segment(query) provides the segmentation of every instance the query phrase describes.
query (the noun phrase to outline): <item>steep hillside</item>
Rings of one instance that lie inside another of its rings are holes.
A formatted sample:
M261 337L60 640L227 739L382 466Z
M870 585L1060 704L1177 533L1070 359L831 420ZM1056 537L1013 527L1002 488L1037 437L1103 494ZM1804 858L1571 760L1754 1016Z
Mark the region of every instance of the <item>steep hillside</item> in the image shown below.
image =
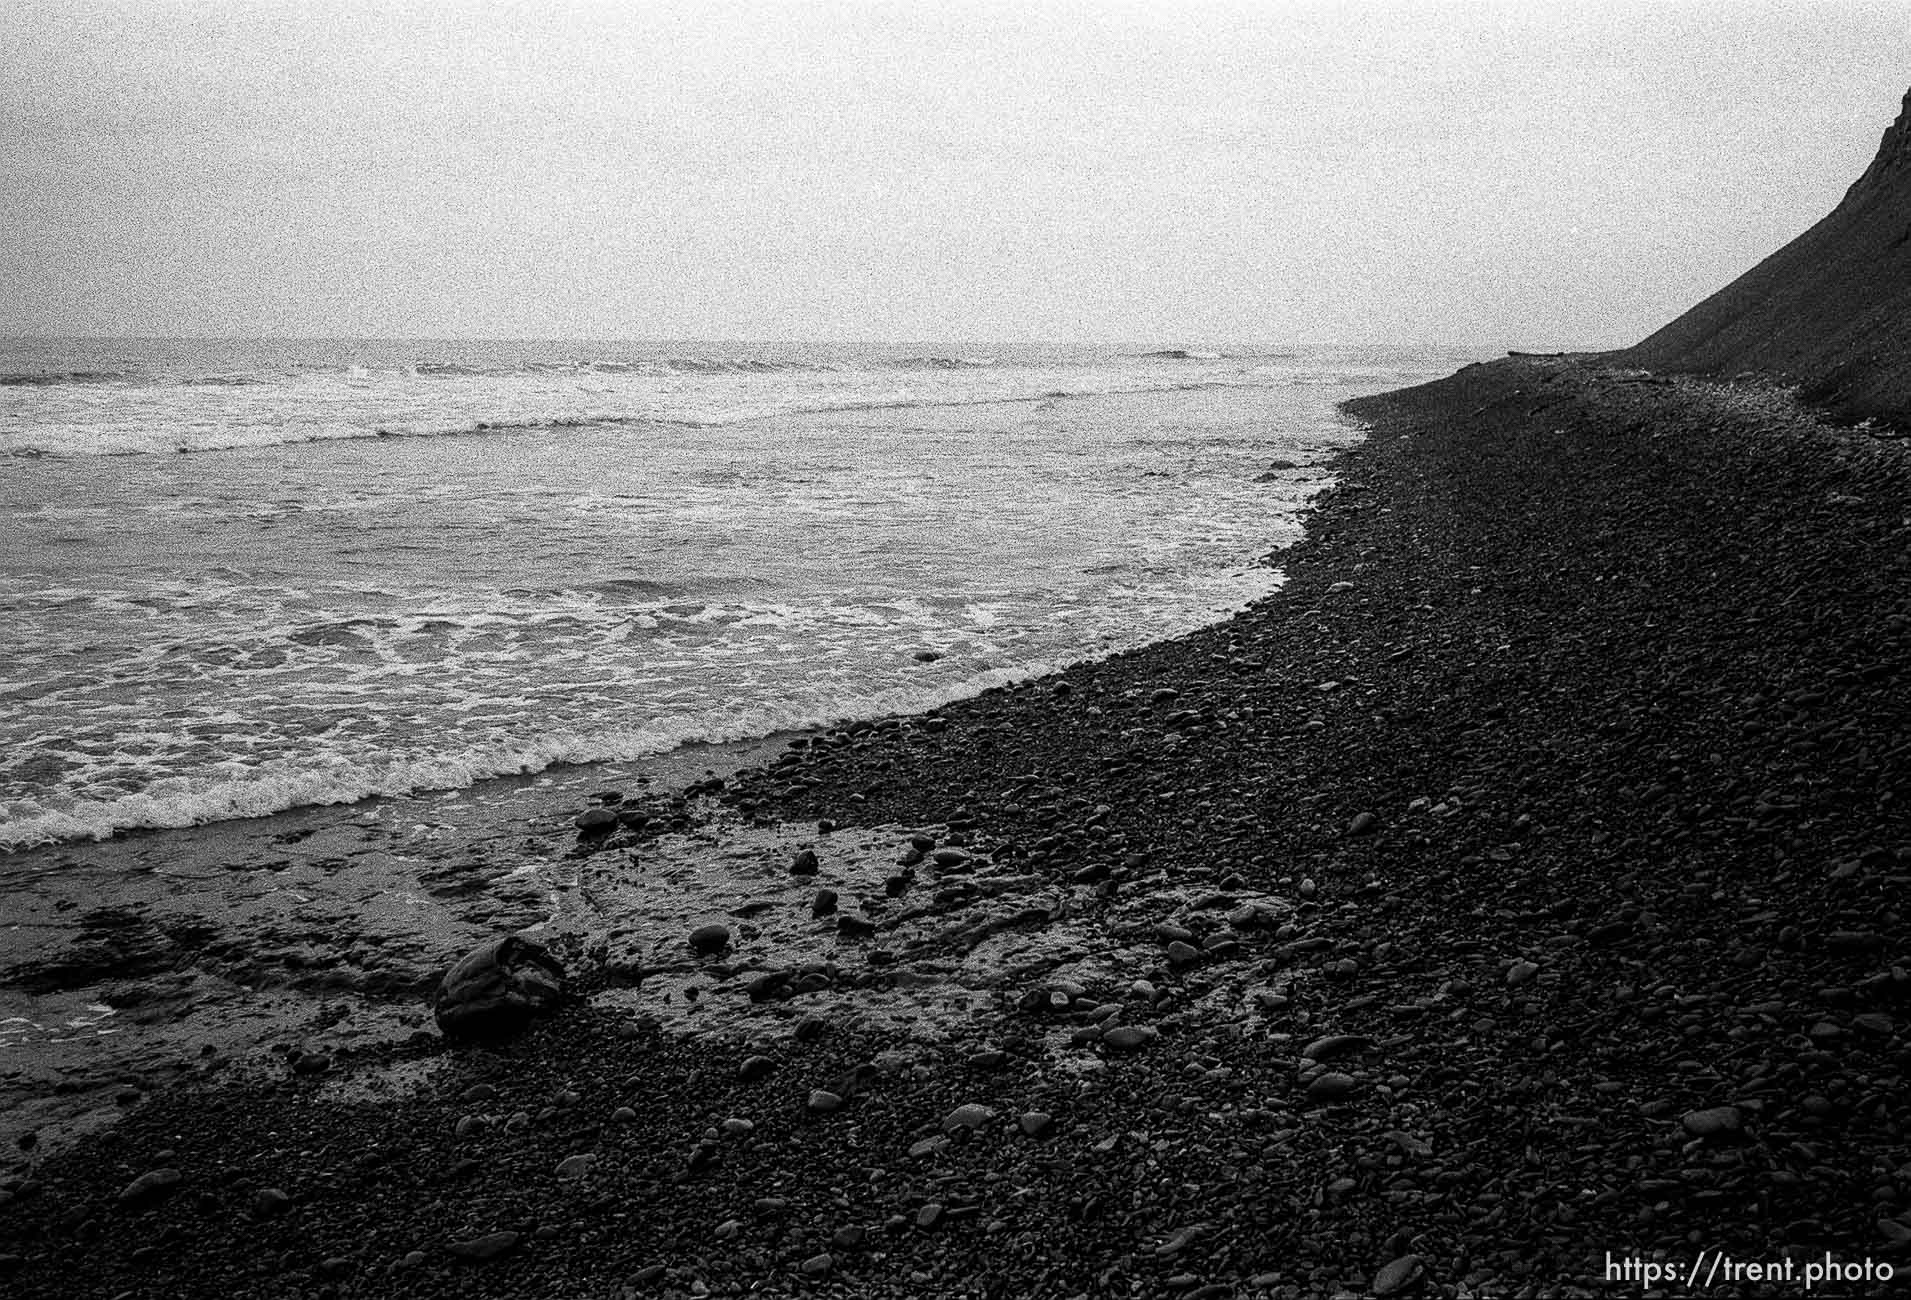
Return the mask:
M1911 422L1911 256L1911 97L1908 93L1901 115L1885 134L1876 158L1830 215L1726 287L1614 359L1655 369L1729 374L1752 369L1799 383L1806 397L1842 415Z

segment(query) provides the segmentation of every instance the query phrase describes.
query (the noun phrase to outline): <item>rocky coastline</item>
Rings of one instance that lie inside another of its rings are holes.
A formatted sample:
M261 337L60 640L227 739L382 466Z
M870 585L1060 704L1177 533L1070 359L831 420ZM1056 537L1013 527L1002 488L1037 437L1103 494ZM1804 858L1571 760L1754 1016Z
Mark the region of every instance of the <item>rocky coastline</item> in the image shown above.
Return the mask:
M1904 913L1911 883L1911 538L1906 444L1882 429L1823 422L1778 389L1618 369L1596 357L1519 356L1351 406L1372 434L1340 458L1276 595L1224 624L940 709L799 738L777 761L657 796L600 798L563 842L600 917L633 866L728 851L742 864L724 934L671 929L672 964L629 955L655 917L556 934L578 999L506 1044L454 1045L427 1029L396 1041L290 1043L262 1060L184 1067L107 1129L46 1152L26 1139L0 1179L0 1269L10 1296L1281 1296L1610 1294L1609 1261L1834 1259L1875 1269L1850 1295L1911 1267L1911 948ZM1750 1281L1715 1294L1798 1294L1798 1286Z

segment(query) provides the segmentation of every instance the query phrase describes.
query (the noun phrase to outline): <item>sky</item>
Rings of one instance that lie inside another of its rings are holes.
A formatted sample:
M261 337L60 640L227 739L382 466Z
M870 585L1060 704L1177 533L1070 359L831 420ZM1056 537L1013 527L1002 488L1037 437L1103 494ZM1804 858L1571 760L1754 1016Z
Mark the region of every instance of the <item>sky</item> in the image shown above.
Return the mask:
M1911 81L1911 5L1907 0L1721 1L1108 3L826 0L480 4L464 0L207 4L6 0L0 17L0 335L411 337L1228 343L1399 342L1549 349L1632 343L1731 279L1827 213L1869 161Z

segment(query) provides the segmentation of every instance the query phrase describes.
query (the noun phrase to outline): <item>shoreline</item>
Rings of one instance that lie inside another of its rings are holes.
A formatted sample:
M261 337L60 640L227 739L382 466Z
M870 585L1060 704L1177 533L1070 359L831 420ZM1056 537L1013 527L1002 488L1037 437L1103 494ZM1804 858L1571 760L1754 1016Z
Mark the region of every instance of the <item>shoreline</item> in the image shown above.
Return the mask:
M554 702L543 716L517 718L509 734L459 745L457 718L438 715L447 741L420 746L415 737L397 737L383 759L340 753L316 741L309 752L283 751L283 738L262 742L260 768L226 780L214 768L182 773L188 789L80 799L26 789L0 835L0 876L18 855L103 841L87 837L193 828L249 810L267 816L300 808L422 796L513 779L539 763L535 776L560 769L550 755L603 755L610 768L649 761L614 757L687 737L691 743L719 744L861 717L920 710L1073 660L1102 654L1235 609L1267 588L1261 552L1294 530L1277 515L1297 510L1325 481L1320 466L1348 436L1324 395L1292 387L1247 387L1199 392L1105 394L1095 400L1096 417L1156 430L1171 410L1198 424L1211 419L1261 430L1220 477L1240 529L1195 542L1192 531L1164 574L1150 561L1111 577L1083 580L1081 602L1066 621L1008 613L1005 636L995 611L973 618L953 611L964 599L1007 600L1054 557L1033 550L1020 577L1006 569L988 593L952 578L946 590L918 593L897 586L889 595L906 604L922 593L933 595L925 621L912 615L885 627L830 626L834 612L880 598L880 585L844 603L840 593L777 592L764 606L807 624L808 648L765 660L793 677L770 694L725 667L718 650L748 648L718 636L711 651L621 642L605 659L606 684L570 693L602 704L595 713ZM672 673L679 702L647 710L643 688L615 684L652 653L682 659ZM531 590L595 594L619 581L595 554L588 574L545 573ZM560 454L574 427L527 431L515 454L536 458ZM880 419L789 416L783 432L880 428ZM448 670L463 690L499 690L499 665L480 661ZM616 636L625 613L615 603L584 606L584 617L601 621L592 637ZM987 438L1009 445L1026 415L995 411ZM960 528L947 501L923 520L932 531ZM1286 405L1307 408L1304 431L1281 423ZM711 590L691 600L714 612L732 598ZM926 420L953 438L967 436L945 413ZM645 604L628 613L637 623L672 611ZM831 667L838 642L859 644L862 651ZM1160 485L1146 475L1134 481L1137 499ZM607 456L614 448L595 445L561 453ZM1111 557L1095 552L1069 556L1087 566ZM725 615L762 613L744 599ZM677 691L708 676L709 690ZM996 402L963 410L1012 409ZM1149 593L1165 590L1165 612ZM92 494L97 484L64 488ZM1368 385L1343 375L1356 392ZM301 675L287 689L305 689Z
M608 966L577 968L588 1004L497 1050L448 1049L433 1035L328 1051L325 1071L157 1089L110 1131L42 1161L28 1152L0 1188L0 1251L18 1295L115 1295L128 1288L254 1294L996 1294L1596 1293L1601 1250L1662 1257L1696 1248L1882 1258L1911 1232L1906 1132L1893 1106L1910 1068L1900 893L1911 872L1905 774L1905 449L1821 423L1770 392L1528 356L1351 404L1372 432L1331 464L1340 486L1316 499L1281 591L1221 624L917 715L808 735L775 766L740 774L691 825L801 835L874 933L796 926L823 984L747 999L742 985L786 957L743 934L721 961L683 962L706 998L738 1013L737 1034L680 1036L646 999L646 970L613 997ZM995 980L926 1037L855 1014L910 972L951 982L947 934L995 965ZM960 850L965 870L867 873L912 830ZM582 871L663 852L657 837L634 833L577 857ZM120 1189L157 1167L179 1170L178 1192L120 1204ZM382 1100L337 1092L361 1076Z

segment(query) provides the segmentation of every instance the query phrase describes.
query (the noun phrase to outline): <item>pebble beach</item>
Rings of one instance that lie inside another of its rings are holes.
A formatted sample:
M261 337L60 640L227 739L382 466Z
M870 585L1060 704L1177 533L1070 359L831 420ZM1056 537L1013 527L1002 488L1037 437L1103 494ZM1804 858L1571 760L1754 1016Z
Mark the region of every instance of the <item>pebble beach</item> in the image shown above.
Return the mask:
M1813 1294L1877 1294L1911 1263L1911 1142L1906 1123L1911 758L1906 444L1888 429L1827 423L1777 387L1671 376L1565 355L1509 358L1348 406L1366 427L1281 561L1287 585L1224 623L932 709L806 733L627 788L555 789L541 818L471 831L467 869L482 876L504 851L571 864L554 919L535 936L567 971L568 1003L504 1044L462 1045L436 1032L413 974L520 922L507 906L427 940L390 926L404 976L356 983L265 1051L207 1041L122 1075L46 1084L113 1100L117 1121L65 1130L14 1124L0 1195L0 1269L12 1296L1587 1296L1644 1290L1611 1266L1831 1261L1844 1270ZM170 978L194 971L191 935L128 940ZM679 912L632 912L641 877L671 881ZM1742 1270L1715 1294L1798 1294Z

